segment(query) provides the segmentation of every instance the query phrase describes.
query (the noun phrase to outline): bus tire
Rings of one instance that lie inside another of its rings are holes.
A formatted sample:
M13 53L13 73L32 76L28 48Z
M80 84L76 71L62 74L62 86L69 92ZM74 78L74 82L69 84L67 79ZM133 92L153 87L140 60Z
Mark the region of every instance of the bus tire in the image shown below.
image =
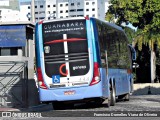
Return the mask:
M112 84L110 91L110 105L113 106L114 106L116 101L115 92L115 88Z

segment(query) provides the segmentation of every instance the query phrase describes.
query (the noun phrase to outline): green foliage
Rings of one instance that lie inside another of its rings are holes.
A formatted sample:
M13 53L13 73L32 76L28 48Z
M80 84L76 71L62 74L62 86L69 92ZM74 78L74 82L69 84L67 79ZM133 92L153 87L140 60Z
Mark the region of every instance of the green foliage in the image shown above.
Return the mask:
M130 22L131 24L132 22L133 26L138 27L138 30L135 34L134 31L131 35L131 32L127 30L128 34L130 39L132 38L137 44L138 42L139 50L143 49L142 48L142 44L148 44L152 50L153 49L154 49L153 45L156 43L160 48L160 8L160 4L159 0L110 0L111 6L110 6L108 11L106 14L106 20L112 22L117 22L115 23L119 25L120 25L125 22L126 23ZM115 20L116 18L116 21Z
M125 27L123 28L128 38L130 45L132 43L134 38L136 34L134 30L128 27Z

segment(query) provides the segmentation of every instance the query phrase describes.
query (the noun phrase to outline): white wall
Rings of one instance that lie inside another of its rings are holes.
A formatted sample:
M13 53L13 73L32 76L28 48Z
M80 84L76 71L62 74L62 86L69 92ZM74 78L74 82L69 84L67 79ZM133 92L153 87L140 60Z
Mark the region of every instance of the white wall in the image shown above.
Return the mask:
M9 6L9 0L4 0L0 2L0 6Z
M58 0L57 3L57 8L56 6L57 10L56 8L57 12L57 15L56 13L57 18L66 18L68 16L68 12L65 12L69 10L68 9L69 4L67 0L62 1L64 0Z
M56 17L56 0L47 0L46 3L46 11L45 18L47 19L51 19L55 17Z
M98 10L98 14L97 18L104 20L105 20L105 0L97 0L99 1L97 5L99 6L97 6Z
M84 17L84 1L83 0L79 0L73 1L74 0L69 0L69 17L75 17L82 16L83 15Z
M7 9L0 9L1 12L0 13L1 19L0 17L0 22L7 22L16 21L20 21L21 20L20 16L20 12L18 11Z
M23 2L25 3L21 3L20 8L20 15L21 21L29 21L31 18L31 2Z
M105 13L108 11L109 7L111 4L109 4L109 0L106 0L105 3Z
M35 8L35 14L36 12L35 16L35 19L39 21L40 20L41 20L45 19L46 5L46 4L45 0L36 0L35 2L35 6L37 6L37 8Z
M84 10L85 11L84 16L94 17L98 18L98 0L85 0L84 7L85 5Z
M20 15L21 17L21 15L19 11L18 10L19 6L13 6L17 8L16 10L9 9L13 7L12 5L12 1L13 3L14 1L6 0L1 0L0 3L0 22L7 22L20 21L21 19ZM18 3L18 1L16 2L15 0L16 3Z

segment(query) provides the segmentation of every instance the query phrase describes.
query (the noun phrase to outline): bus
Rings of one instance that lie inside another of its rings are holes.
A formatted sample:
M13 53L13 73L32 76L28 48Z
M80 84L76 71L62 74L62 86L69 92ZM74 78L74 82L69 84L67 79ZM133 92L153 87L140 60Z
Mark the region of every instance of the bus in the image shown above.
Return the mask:
M95 18L83 17L74 17L76 18L58 19L47 21L41 21L36 24L35 33L36 66L37 76L38 80L39 98L42 103L52 103L54 109L62 109L67 106L69 107L73 107L75 103L83 102L86 103L96 102L96 104L101 104L105 101L108 108L110 105L114 106L116 102L116 98L122 99L129 100L129 97L133 90L132 69L132 59L134 59L135 54L134 49L128 42L127 38L122 28L113 24Z

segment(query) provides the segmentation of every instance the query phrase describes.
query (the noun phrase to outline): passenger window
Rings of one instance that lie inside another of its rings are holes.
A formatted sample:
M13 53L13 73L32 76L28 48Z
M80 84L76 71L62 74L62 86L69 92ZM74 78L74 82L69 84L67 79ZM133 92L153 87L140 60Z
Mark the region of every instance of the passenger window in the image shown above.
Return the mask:
M102 51L101 52L101 66L102 68L107 67L107 60L106 51L104 50Z

